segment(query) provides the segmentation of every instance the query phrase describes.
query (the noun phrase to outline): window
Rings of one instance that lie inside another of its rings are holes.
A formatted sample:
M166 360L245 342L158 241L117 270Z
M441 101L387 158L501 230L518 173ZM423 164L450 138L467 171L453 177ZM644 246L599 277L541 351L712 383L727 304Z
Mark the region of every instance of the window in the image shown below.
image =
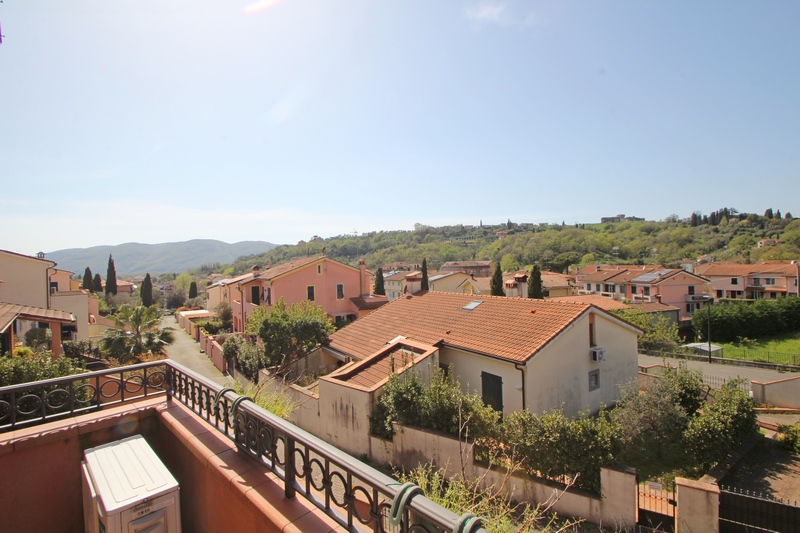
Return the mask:
M599 369L597 369L589 372L588 376L589 380L589 390L592 391L596 390L600 388Z
M731 285L738 285L738 278L731 278Z
M315 290L314 286L308 286L307 289L307 298L310 302L315 300Z
M633 285L632 287L631 285L631 292L632 294L636 294L637 292L637 286Z
M591 291L592 286L590 282L589 284L586 285L586 290Z
M482 401L488 406L502 413L503 409L502 388L502 377L484 372L481 373L482 389Z
M753 278L753 285L756 286L760 286L761 284L761 279L759 278Z
M260 287L258 286L251 286L251 301L254 305L258 305L260 302Z
M595 327L594 314L590 314L589 319L589 337L590 347L596 347L595 331Z
M336 298L340 300L344 298L344 288L343 284L337 284L336 289Z
M775 278L765 278L764 280L764 284L767 285L775 285Z
M266 305L271 305L271 287L269 287L267 288L266 297Z
M695 293L695 286L690 286L692 285L688 286L688 294L690 295L694 295Z
M321 265L317 265L317 274L321 274L322 272L322 267Z
M722 290L717 290L716 292L717 298L723 298L724 296L724 291Z
M650 294L650 287L644 287L643 289L643 293L645 296L649 296Z
M596 292L601 292L601 286L600 284L596 284L595 287Z

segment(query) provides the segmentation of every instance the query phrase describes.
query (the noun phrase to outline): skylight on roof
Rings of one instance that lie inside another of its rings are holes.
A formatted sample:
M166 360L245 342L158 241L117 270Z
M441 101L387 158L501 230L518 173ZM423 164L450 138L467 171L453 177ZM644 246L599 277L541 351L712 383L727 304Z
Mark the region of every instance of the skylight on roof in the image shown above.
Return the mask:
M483 300L474 300L462 307L462 309L467 310L473 310L482 303L483 303Z

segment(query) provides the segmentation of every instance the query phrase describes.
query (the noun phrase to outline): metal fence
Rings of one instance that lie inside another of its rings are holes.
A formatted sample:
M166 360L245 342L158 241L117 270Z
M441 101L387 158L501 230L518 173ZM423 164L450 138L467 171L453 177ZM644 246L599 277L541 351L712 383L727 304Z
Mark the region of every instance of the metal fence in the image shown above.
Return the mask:
M800 509L795 502L789 502L777 499L767 495L734 488L727 486L720 486L719 525L719 533L734 533L758 531L785 532L792 532L800 530Z
M749 393L751 389L750 381L745 378L726 378L719 376L708 375L704 374L703 377L703 384L715 390L721 390L728 382L735 382L737 388L744 392Z
M200 376L173 361L167 360L0 388L0 432L37 424L98 410L133 398L166 394L186 406L232 440L243 453L247 453L283 481L285 498L304 497L349 531L438 532L458 531L465 533L485 532L481 519L469 513L460 516L440 506L418 492L418 488L400 483L318 438L254 404L251 400ZM104 382L106 376L116 378Z
M800 372L800 355L774 352L763 352L750 350L725 348L719 356L715 351L710 362L707 355L702 355L695 353L666 352L654 350L640 350L641 354L649 355L664 358L670 358L746 366L779 369Z
M796 354L770 351L754 350L739 348L734 348L726 347L723 351L723 357L727 359L750 361L782 365L800 366L800 355Z

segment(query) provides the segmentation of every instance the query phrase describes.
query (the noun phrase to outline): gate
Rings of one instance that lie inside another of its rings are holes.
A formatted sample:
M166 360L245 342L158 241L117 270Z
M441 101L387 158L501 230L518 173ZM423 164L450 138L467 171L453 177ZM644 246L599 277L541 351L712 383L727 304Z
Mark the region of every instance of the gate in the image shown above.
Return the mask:
M675 533L675 509L677 505L675 497L675 482L664 484L652 481L641 481L637 479L638 525L640 531L655 531L669 533Z
M733 488L728 486L720 486L719 525L719 533L772 532L778 532L782 533L800 531L800 508L797 504L775 499L765 495Z

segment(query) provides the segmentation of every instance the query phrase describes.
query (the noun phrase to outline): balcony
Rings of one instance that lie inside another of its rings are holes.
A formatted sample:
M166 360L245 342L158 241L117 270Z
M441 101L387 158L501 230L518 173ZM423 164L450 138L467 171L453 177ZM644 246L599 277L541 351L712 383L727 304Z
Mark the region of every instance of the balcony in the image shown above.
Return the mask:
M703 302L711 300L711 296L707 294L688 294L684 297L686 302Z
M4 531L83 531L80 461L84 450L136 434L142 434L180 484L183 531L192 532L219 531L383 531L390 528L390 510L402 520L390 530L457 531L466 520L419 495L399 506L403 489L398 482L258 406L228 388L224 388L169 360L0 388L0 473L7 489L0 503ZM485 531L474 527L463 531Z

